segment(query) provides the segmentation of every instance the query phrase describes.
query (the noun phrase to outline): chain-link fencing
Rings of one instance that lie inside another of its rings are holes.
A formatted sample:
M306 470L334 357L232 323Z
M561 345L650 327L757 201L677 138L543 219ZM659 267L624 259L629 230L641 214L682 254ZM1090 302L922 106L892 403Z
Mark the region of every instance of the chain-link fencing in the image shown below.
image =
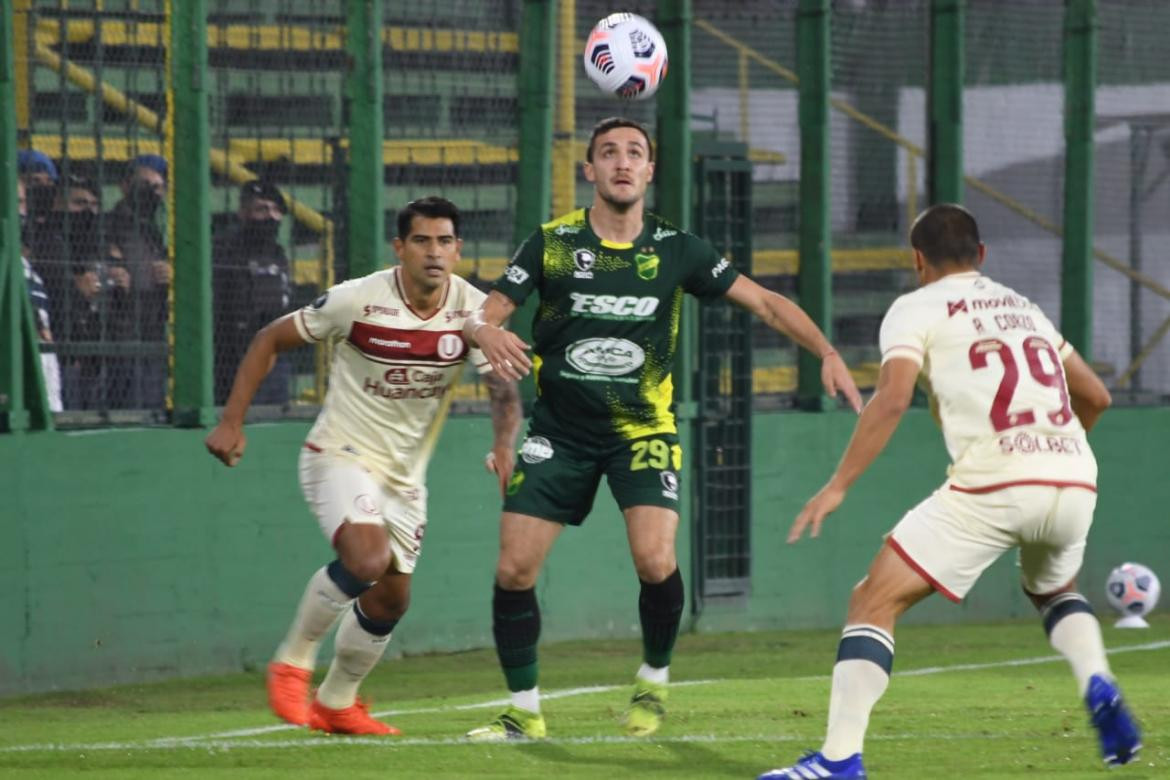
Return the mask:
M43 357L51 408L65 409L65 416L100 414L108 419L163 419L168 387L168 327L171 268L167 255L165 198L168 174L160 133L165 114L163 0L96 1L36 0L15 30L16 81L20 85L16 108L22 149L18 167L26 195L27 218L23 246L32 271L42 279L47 301L40 313Z
M1164 400L1170 395L1170 260L1167 249L1170 244L1170 61L1165 54L1165 38L1170 26L1170 6L1157 0L1125 0L1099 4L1099 81L1096 95L1095 168L1095 237L1093 358L1110 383L1116 398L1144 402Z

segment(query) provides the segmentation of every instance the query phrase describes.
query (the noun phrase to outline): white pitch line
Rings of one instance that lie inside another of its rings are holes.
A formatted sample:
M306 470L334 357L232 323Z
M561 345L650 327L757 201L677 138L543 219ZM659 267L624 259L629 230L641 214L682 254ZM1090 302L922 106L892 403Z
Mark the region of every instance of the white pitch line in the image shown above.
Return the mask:
M920 676L953 671L967 671L1036 665L1064 660L1063 656L1055 655L978 664L963 664L947 666L926 667L898 672L894 672L894 676ZM1117 654L1135 652L1140 652L1170 648L1170 640L1163 640L1137 645L1125 646L1107 650L1107 654Z
M44 751L51 752L75 752L110 750L198 749L227 750L239 747L260 749L264 748L324 746L351 744L393 748L398 747L444 745L477 745L462 738L418 738L394 739L342 736L315 736L293 740L270 740L238 739L277 732L303 729L286 723L269 726L184 737L166 737L143 741L63 744L52 743L0 746L0 753ZM976 664L926 667L894 673L900 676L923 676L956 671L968 671L1036 665L1061 661L1063 657L1054 655ZM379 717L482 709L507 705L508 699L495 699L476 703L411 709L380 711L372 714ZM784 736L724 737L689 735L691 736L655 738L654 742L718 742L798 739ZM541 694L542 701L613 691L627 687L623 685L605 685L556 690ZM585 737L541 740L541 744L576 744L645 742L644 738L622 737ZM1107 649L1107 654L1142 652L1170 648L1170 640ZM722 680L693 680L671 683L672 687L703 685L726 681ZM807 677L782 679L809 681L828 680L829 674ZM978 739L984 735L955 736L939 735L933 739L965 738ZM921 738L913 735L890 735L886 739ZM871 735L868 739L883 738Z
M510 699L495 699L487 701L457 705L450 705L410 709L384 710L371 713L372 717L396 717L400 715L432 714L436 713L504 707L510 703ZM165 738L165 740L184 739L207 739L255 736L262 734L302 729L303 727L285 723L268 726L220 732L197 737L175 738ZM541 694L541 700L545 701L595 693L602 693L626 688L626 685L604 685L602 686L586 686L568 689L556 690ZM673 683L673 687L701 685L717 682L717 680L694 680Z
M147 750L194 750L212 752L245 749L267 749L356 746L394 749L405 747L446 747L491 748L529 744L534 745L662 744L691 743L802 742L810 740L807 736L767 734L751 735L724 735L696 734L657 737L599 736L548 738L537 740L512 740L502 743L480 743L457 737L388 739L384 737L369 737L334 735L282 740L179 738L164 743L116 742L91 743L82 745L54 744L16 746L1 748L0 752L85 752ZM945 741L988 740L1018 736L1018 732L1003 733L981 732L974 734L887 734L866 736L869 741L887 741L926 740Z

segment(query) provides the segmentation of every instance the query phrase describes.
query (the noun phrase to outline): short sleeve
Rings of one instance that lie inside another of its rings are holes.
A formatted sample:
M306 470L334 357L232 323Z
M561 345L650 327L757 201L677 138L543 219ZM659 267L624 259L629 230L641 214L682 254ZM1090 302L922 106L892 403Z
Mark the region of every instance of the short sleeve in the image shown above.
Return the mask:
M915 362L920 368L923 364L926 352L926 336L925 317L917 316L912 302L905 297L896 300L887 312L881 324L879 339L882 365L892 358L906 358Z
M688 272L684 281L684 290L700 298L715 298L725 295L739 275L728 259L722 257L712 245L706 241L693 236L685 236L688 243L684 250L687 262Z
M308 342L332 341L347 336L357 315L354 309L356 297L356 285L352 282L347 282L331 288L309 304L297 311L294 320L300 336Z
M1038 332L1056 349L1061 361L1067 360L1075 351L1073 345L1067 341L1039 306L1033 303L1033 318L1037 325Z
M493 289L505 295L518 306L522 304L536 287L542 271L544 250L543 233L538 230L519 247L502 275L493 285Z

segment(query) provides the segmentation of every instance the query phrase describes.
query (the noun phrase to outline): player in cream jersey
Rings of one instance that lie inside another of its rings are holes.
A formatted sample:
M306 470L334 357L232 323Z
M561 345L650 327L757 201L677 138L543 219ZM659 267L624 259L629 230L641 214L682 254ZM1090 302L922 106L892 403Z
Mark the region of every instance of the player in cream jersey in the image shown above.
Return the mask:
M1095 488L1097 467L1082 426L1071 406L1063 365L1075 352L1037 306L1011 289L973 270L950 274L894 301L883 322L880 337L883 364L898 357L919 365L941 425L952 464L948 471L951 489L986 492L1007 484L1044 484Z
M311 576L289 631L268 667L269 706L284 721L330 732L385 735L399 732L371 717L357 695L358 686L382 656L393 629L408 607L411 577L421 549L427 518L424 480L427 464L450 404L452 388L465 361L478 364L491 398L494 439L486 466L497 474L501 496L512 472L514 439L522 416L515 384L498 377L461 336L464 321L486 297L452 272L460 257L459 212L449 201L431 197L410 203L397 214L396 267L337 285L309 306L274 321L257 334L241 363L219 425L207 436L207 449L231 467L244 453L243 418L251 399L280 351L327 340L335 345L327 397L300 455L299 474L302 491L338 557ZM311 701L308 687L320 642L340 614L334 660Z
M1112 401L1103 383L1038 309L1022 296L979 273L985 254L974 217L959 205L941 204L926 210L913 224L910 237L921 288L894 301L881 327L882 363L875 394L863 411L842 460L826 485L806 504L789 531L788 542L797 542L807 527L816 537L826 516L840 506L849 488L884 448L910 402L918 375L927 379L952 462L946 483L899 520L852 596L833 671L826 741L794 765L764 773L758 780L853 780L867 777L861 753L871 710L887 688L894 655L894 625L902 613L935 591L958 602L985 570L1007 550L1018 549L1021 586L1040 612L1051 645L1069 661L1108 765L1129 763L1141 748L1140 731L1125 705L1106 658L1099 624L1076 583L1096 502L1096 462L1084 436Z
M327 452L359 462L402 495L422 492L427 464L451 401L451 389L468 361L482 373L491 369L478 350L469 348L460 331L467 316L479 307L486 296L461 277L451 276L437 310L424 317L415 312L403 293L402 270L398 266L338 285L312 304L298 311L294 319L298 332L306 342L336 342L328 394L305 445L311 451Z

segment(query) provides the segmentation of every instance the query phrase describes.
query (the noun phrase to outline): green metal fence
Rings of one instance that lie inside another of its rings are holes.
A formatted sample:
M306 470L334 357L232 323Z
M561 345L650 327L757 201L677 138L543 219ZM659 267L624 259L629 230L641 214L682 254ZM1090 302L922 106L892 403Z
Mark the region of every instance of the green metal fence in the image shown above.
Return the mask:
M1170 273L1160 259L1167 205L1167 126L1159 113L1170 79L1159 41L1169 13L1157 0L1039 2L916 0L899 3L832 3L827 0L685 0L630 2L626 8L658 20L674 45L668 83L654 100L626 105L601 94L585 79L578 59L587 30L612 8L599 0L495 0L491 2L250 0L4 0L14 143L44 153L56 171L55 190L29 188L39 240L27 253L52 300L37 349L58 362L62 423L196 422L208 419L243 336L263 315L231 322L215 282L233 268L215 244L239 229L246 181L278 187L286 206L274 242L285 255L249 277L273 309L292 308L335 279L387 262L394 211L410 198L435 191L452 197L467 213L464 273L484 283L496 277L519 234L590 197L579 171L584 139L596 118L621 112L658 126L667 150L651 202L685 220L692 138L744 142L752 164L753 269L763 282L801 300L841 345L864 386L874 380L876 326L889 300L912 284L904 238L909 219L931 198L960 194L979 216L990 246L988 270L1052 311L1116 389L1150 401L1170 395ZM818 382L787 341L758 330L752 343L756 402L820 406ZM270 409L280 414L311 413L323 390L323 356L304 351L279 372ZM46 397L25 398L13 385L53 373L43 357L26 373L18 317L6 306L4 405L14 426ZM167 147L168 127L178 139L207 137L205 174ZM173 52L174 15L201 8L207 43L188 35ZM15 150L4 148L5 185L13 187ZM147 190L167 187L166 209ZM21 255L9 229L7 257ZM460 397L479 397L473 382Z

